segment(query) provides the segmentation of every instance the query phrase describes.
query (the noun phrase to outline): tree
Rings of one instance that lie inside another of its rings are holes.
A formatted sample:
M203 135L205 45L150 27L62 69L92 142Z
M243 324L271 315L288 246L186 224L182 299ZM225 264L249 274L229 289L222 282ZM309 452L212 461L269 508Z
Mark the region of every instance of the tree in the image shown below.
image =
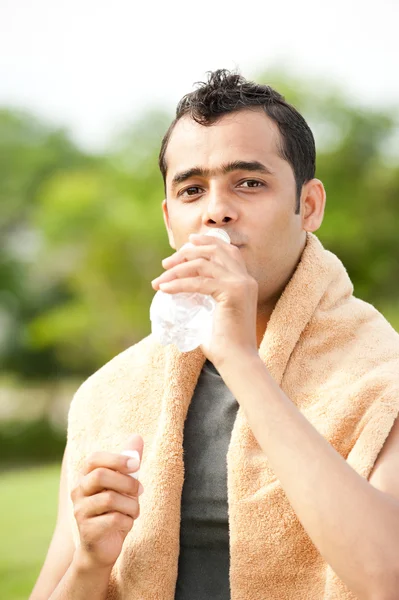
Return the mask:
M57 277L69 294L64 300L32 321L29 329L31 337L38 348L55 347L58 361L72 369L89 372L150 332L149 308L154 292L149 282L162 271L161 260L171 252L165 235L160 206L164 196L161 177L157 165L158 146L169 118L161 113L152 113L142 119L119 139L103 162L66 173L59 172L43 186L35 215L35 224L45 240L34 278L41 281L41 288Z
M43 377L59 369L51 347L39 349L32 347L27 324L34 318L62 300L65 292L61 287L53 286L46 290L40 289L31 274L42 240L41 232L33 224L33 216L37 206L37 198L44 181L61 171L67 172L89 160L71 141L64 131L50 127L28 113L3 108L0 112L0 335L0 368L31 377Z

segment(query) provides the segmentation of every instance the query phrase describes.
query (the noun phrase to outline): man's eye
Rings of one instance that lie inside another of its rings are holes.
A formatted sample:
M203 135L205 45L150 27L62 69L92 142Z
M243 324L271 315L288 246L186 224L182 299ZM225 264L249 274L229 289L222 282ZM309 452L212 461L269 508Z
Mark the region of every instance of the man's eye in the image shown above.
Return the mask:
M247 187L251 187L251 188L255 187L259 187L264 185L263 182L262 182L255 180L247 180L243 182L239 185L249 184L248 185Z
M197 186L192 186L190 187L185 189L180 192L179 195L184 196L184 195L191 196L196 195L194 194L200 193L197 191L203 189Z

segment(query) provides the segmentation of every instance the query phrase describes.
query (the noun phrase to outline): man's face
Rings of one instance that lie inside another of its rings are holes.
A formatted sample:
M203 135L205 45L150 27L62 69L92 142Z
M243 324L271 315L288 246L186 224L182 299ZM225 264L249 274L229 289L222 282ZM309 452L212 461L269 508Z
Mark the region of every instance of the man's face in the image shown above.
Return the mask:
M177 250L188 241L189 233L206 233L210 229L221 228L227 231L233 244L239 246L248 271L259 283L259 303L270 300L280 293L293 273L304 247L306 239L302 215L295 214L296 194L296 184L292 167L277 154L280 136L277 126L261 109L241 111L224 116L218 123L210 126L200 125L189 117L184 117L178 121L171 135L166 153L167 174L166 181L167 200L162 205L171 247Z

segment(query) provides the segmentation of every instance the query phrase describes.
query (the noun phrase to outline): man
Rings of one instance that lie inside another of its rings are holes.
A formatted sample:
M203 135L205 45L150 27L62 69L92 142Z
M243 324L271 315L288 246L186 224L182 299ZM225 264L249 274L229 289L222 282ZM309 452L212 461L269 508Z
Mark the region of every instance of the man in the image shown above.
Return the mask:
M114 359L87 380L76 393L69 413L68 440L61 475L59 516L49 552L30 600L123 598L196 600L202 598L326 600L399 598L399 481L397 476L399 460L399 336L374 308L353 297L351 283L340 260L324 249L313 233L322 225L326 197L322 183L315 176L315 151L312 133L302 116L273 89L246 81L241 76L221 70L211 74L207 83L181 100L177 114L162 143L160 165L166 188L163 213L173 255L163 261L165 271L151 285L168 293L197 292L212 295L217 303L211 342L188 354L180 353L173 347L163 348L150 336ZM203 234L213 228L225 229L231 237L232 245ZM195 247L181 249L189 239Z

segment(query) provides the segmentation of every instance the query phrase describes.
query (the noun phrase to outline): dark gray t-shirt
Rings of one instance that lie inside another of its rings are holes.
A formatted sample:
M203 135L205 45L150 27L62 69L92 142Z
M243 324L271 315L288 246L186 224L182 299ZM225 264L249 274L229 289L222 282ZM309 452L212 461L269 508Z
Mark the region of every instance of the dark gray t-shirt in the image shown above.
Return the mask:
M232 430L236 416L238 404L211 362L206 361L201 373L189 408L184 431L184 449L185 479L182 494L179 568L175 596L175 600L230 600L229 579L229 546L226 457Z

